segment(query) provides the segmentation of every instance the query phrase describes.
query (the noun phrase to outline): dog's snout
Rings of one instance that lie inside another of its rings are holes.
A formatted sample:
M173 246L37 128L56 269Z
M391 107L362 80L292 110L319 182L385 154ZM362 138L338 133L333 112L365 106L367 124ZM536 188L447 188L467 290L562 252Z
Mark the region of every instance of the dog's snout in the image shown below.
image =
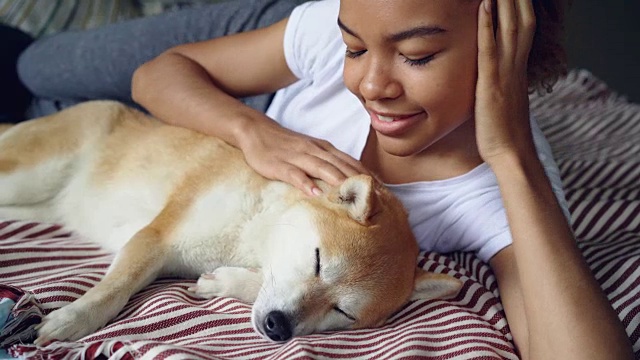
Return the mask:
M279 311L272 311L267 314L264 323L264 327L266 335L272 340L277 341L285 341L289 340L292 336L291 322L287 316L283 312Z

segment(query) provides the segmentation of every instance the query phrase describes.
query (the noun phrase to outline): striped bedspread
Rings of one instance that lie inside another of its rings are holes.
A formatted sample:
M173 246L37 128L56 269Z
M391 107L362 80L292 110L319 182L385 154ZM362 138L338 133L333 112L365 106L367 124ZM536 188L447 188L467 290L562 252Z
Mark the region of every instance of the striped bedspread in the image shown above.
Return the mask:
M10 310L9 317L0 333L0 339L11 355L29 358L108 358L232 359L241 358L284 359L314 358L387 359L411 358L456 359L517 359L508 325L503 312L495 279L489 267L470 253L436 254L422 253L418 264L428 270L452 274L465 282L459 296L448 300L410 302L381 328L312 335L295 339L283 345L271 344L255 334L250 324L250 306L228 298L196 299L186 290L194 281L161 278L132 298L122 312L103 329L76 342L56 342L42 349L29 344L30 328L41 316L76 299L103 276L113 256L67 230L54 225L0 219L0 299L0 325ZM551 143L562 173L576 235L583 253L626 328L637 355L640 356L640 105L627 102L586 71L572 71L552 95L531 98L533 111Z

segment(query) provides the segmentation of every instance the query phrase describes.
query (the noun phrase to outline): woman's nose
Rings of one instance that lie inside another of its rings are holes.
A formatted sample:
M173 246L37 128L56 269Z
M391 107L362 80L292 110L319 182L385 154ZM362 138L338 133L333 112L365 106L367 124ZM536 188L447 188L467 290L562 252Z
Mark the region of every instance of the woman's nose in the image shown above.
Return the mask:
M394 77L392 66L381 62L382 61L370 61L367 65L365 63L366 69L364 69L360 84L360 93L363 98L370 101L385 99L393 99L399 97L402 92L402 87L400 82Z

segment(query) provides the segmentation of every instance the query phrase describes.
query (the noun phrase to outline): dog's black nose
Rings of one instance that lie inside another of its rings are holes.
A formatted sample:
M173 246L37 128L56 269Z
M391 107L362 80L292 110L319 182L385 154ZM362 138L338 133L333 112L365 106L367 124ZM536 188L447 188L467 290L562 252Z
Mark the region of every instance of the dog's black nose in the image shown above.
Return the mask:
M264 327L266 335L272 340L277 341L287 341L292 337L292 333L291 324L287 316L283 312L279 311L273 311L268 313L265 319L264 323Z

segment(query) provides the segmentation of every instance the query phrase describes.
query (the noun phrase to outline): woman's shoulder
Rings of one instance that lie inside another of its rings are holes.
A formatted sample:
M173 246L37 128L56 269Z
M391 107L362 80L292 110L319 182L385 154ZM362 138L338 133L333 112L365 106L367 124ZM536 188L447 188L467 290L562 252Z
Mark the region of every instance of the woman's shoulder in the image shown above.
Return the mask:
M339 32L337 21L339 10L339 0L324 0L322 1L311 1L301 4L293 10L289 18L289 27L296 30L302 31L319 30L324 31L314 31L317 36L322 36L328 33L332 33Z
M284 37L284 46L285 58L292 72L300 79L306 79L314 77L321 71L331 67L340 66L344 55L344 45L337 23L337 19L339 8L339 0L325 0L323 1L313 1L300 5L294 10L289 18Z

